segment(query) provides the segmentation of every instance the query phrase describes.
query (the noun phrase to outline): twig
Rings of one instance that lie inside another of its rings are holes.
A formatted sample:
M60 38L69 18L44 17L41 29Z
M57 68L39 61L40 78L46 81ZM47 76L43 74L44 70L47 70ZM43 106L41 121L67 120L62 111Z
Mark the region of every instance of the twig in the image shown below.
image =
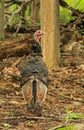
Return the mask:
M65 127L65 125L58 125L60 126L55 126L48 129L49 130L56 130L56 129Z
M56 129L65 127L70 126L75 124L66 124L68 125L64 124L66 125L63 124L61 125L52 127L47 130L56 130Z
M21 62L22 58L21 56L16 62L12 64L12 67L15 67Z
M82 100L76 99L75 97L71 97L59 94L61 96L67 99L68 99L79 102L84 103L84 101Z
M54 89L52 92L56 95L54 95L50 92L49 90L49 95L53 95L54 96L57 95L57 94L66 99L68 99L79 102L84 103L84 101L82 100L76 99L75 97L71 97L63 95L64 94L59 94L57 91L56 93Z
M24 117L28 120L37 120L38 119L45 120L47 118L39 117Z
M18 33L22 23L22 21L20 21L19 25L15 33L14 32L14 37L15 37L17 33Z
M8 4L4 7L6 8L10 7L13 3L11 0L11 3Z
M42 120L46 120L46 118L40 117L29 117L25 116L27 117L14 117L2 118L3 121L4 119L7 120L16 120L16 119L20 120L24 119L29 120L38 120L38 119Z
M13 1L11 0L5 0L5 3L9 3Z

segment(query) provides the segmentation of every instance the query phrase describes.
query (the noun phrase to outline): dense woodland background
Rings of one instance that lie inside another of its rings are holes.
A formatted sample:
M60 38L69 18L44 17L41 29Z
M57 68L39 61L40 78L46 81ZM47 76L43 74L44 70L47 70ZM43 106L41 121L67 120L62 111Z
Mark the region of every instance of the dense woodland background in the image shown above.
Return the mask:
M59 0L59 2L55 0L50 1L48 0L0 0L0 129L3 130L45 130L84 130L84 0ZM46 101L44 105L42 117L30 117L25 109L25 104L22 95L21 89L19 86L19 78L14 72L18 71L16 68L25 60L27 55L31 52L32 45L30 43L31 39L33 39L33 33L38 29L43 29L46 33L45 37L42 38L41 44L43 52L43 58L46 63L49 70L49 86Z
M16 38L19 32L20 33L26 33L31 32L29 33L36 32L34 31L41 28L46 32L46 37L43 37L42 43L43 55L45 61L49 69L53 69L61 64L62 64L60 60L60 40L61 40L65 39L65 43L67 42L67 38L63 38L59 35L63 33L63 28L65 28L67 32L74 32L69 34L72 38L71 34L75 35L77 29L79 33L79 34L83 35L84 31L83 18L84 20L83 11L84 11L83 6L83 0L78 0L73 2L72 0L68 0L64 1L63 0L59 0L59 4L58 1L48 2L36 0L35 1L31 0L17 0L10 1L12 0L7 0L5 1L1 1L0 18L1 16L0 23L1 26L0 31L0 39L4 39L5 38L10 37L10 32L12 38L14 37ZM0 58L5 58L6 55L11 55L13 56L15 55L14 48L11 47L13 50L8 51L8 48L10 48L10 44L6 50L5 48L5 52L2 52ZM51 55L50 55L46 52L51 52ZM52 58L52 65L50 62ZM4 46L0 47L2 49L3 47ZM21 50L22 51L17 51L19 52L23 51ZM50 48L48 47L49 45L50 47ZM44 15L45 12L45 17ZM60 14L60 18L59 16ZM51 48L52 46L52 50ZM46 51L45 49L46 47Z

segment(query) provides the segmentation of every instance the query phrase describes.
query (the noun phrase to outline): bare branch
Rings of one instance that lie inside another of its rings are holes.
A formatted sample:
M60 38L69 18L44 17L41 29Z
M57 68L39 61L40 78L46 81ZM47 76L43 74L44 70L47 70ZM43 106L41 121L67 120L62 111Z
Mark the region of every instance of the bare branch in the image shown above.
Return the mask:
M14 1L11 0L6 0L5 3L10 3Z
M10 25L11 22L16 14L17 14L21 11L21 7L21 6L17 8L19 9L17 9L13 12L11 17L5 26L6 29L7 25Z

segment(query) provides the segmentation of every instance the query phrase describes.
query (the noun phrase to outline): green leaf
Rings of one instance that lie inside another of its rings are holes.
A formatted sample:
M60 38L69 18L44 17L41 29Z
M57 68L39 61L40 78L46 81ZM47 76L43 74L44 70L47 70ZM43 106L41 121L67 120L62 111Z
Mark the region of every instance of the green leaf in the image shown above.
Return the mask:
M82 124L74 124L76 125L72 125L66 126L62 128L54 129L50 129L53 130L83 130L84 129L84 125Z
M6 129L10 128L11 125L7 123L4 123L3 125L5 128Z
M84 118L84 114L82 113L76 113L66 112L68 113L64 115L64 119L66 120L69 119L67 120L75 119Z

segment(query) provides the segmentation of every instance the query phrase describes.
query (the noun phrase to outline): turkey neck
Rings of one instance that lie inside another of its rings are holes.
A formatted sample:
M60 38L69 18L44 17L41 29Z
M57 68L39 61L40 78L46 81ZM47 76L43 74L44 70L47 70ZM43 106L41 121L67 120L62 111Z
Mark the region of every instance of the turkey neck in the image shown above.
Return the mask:
M32 40L31 44L32 42L32 50L30 54L32 56L41 56L42 58L42 50L40 45L36 40Z

